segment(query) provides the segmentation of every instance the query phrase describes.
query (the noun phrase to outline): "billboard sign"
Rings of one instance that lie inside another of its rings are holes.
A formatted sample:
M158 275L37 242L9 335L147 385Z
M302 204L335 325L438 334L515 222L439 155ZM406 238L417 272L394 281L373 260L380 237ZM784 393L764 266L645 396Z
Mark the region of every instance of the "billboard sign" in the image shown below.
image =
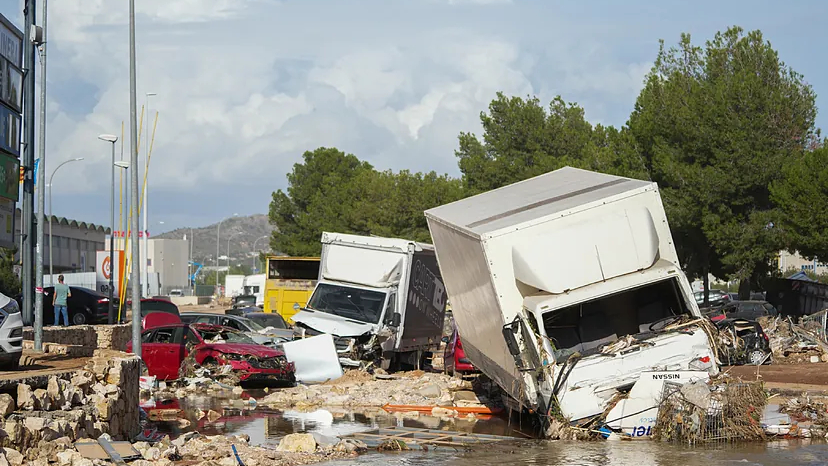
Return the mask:
M15 201L0 198L0 247L11 249L15 248L14 237L14 227Z
M121 277L123 277L124 267L124 255L122 250L114 250L114 261L110 259L109 251L97 251L96 265L95 269L96 273L96 290L108 296L110 275L113 277L113 294L120 297L121 285Z
M19 176L18 176L20 164L18 159L13 156L6 153L0 152L0 198L17 201L19 196Z
M3 16L0 20L0 55L18 68L22 68L22 51L23 33L15 27Z

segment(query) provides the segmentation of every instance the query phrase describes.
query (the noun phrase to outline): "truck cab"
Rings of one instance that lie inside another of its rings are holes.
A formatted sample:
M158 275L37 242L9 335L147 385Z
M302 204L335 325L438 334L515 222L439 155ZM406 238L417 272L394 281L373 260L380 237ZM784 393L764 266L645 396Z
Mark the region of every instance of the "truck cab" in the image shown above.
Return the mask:
M420 364L424 354L436 349L441 340L446 298L432 246L401 239L370 237L323 232L323 246L319 279L305 307L293 317L297 338L325 333L333 335L341 365L356 367L373 364L388 369L394 363L416 366Z

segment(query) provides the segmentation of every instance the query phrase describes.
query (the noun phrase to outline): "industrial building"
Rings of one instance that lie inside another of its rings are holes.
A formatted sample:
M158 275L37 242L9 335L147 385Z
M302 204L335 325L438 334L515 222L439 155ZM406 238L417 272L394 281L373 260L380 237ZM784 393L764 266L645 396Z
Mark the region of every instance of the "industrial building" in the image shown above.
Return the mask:
M95 272L96 256L97 251L108 249L107 236L109 232L109 228L91 223L82 222L62 217L52 216L52 245L53 249L50 255L48 215L45 219L43 245L43 261L45 274L49 272L50 264L55 273L90 272ZM20 242L21 210L16 208L14 227L14 243L20 251ZM15 257L19 261L19 255Z

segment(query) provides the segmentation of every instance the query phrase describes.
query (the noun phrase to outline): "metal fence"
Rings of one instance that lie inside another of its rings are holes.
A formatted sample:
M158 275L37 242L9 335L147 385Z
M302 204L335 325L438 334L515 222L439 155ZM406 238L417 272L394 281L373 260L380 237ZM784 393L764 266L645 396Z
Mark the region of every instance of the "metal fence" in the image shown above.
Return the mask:
M86 288L96 290L96 272L83 272L81 273L64 273L64 282L66 285ZM58 283L58 276L61 274L48 275L50 274L44 274L43 282L45 287L53 286Z

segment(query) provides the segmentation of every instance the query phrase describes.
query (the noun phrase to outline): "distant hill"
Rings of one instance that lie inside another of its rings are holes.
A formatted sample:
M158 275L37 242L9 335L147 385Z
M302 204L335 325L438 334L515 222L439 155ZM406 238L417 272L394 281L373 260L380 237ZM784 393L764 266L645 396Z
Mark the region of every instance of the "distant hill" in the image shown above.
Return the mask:
M269 223L267 215L258 214L244 217L233 217L223 221L221 225L220 236L220 256L227 255L228 239L230 239L230 256L232 265L245 264L249 267L252 263L250 255L253 251L254 242L256 242L256 252L269 251L269 241L273 228ZM209 266L214 264L216 252L216 236L218 223L204 227L192 228L194 261ZM180 228L155 236L156 238L177 239L190 238L191 228ZM265 236L268 238L259 239Z

